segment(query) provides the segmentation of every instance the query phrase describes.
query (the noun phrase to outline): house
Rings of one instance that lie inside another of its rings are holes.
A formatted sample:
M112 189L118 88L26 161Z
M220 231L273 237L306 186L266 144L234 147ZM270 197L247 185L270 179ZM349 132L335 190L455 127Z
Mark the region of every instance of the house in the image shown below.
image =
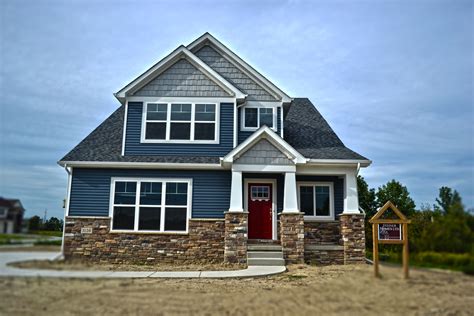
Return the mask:
M23 216L25 211L19 199L6 199L0 196L0 233L12 234L13 233L20 233L22 224Z
M211 35L206 33L186 46L180 46L116 93L120 107L58 163L67 170L69 176L64 239L64 254L66 258L103 262L221 262L262 264L293 263L312 261L325 264L363 262L365 255L364 215L359 212L356 178L359 168L368 166L372 162L345 146L308 98L292 98Z

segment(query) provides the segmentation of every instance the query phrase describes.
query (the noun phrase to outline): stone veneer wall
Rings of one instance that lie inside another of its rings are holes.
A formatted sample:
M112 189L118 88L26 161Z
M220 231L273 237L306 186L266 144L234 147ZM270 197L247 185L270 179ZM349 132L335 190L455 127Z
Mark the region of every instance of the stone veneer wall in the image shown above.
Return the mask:
M342 245L341 230L341 224L339 220L335 221L305 221L304 225L305 237L305 245L322 244L333 244Z
M111 263L175 263L194 263L198 262L207 263L222 263L224 259L224 220L189 220L189 234L141 233L110 233L110 217L98 217L94 218L86 217L66 217L64 244L64 255L67 260L75 259L85 261ZM92 229L91 233L82 233L81 228Z
M305 247L305 262L309 264L323 265L344 264L344 251L342 246L334 246L333 248L331 247L325 248L325 247L309 249Z
M284 258L287 264L292 264L303 263L304 259L304 213L280 213L280 239Z
M247 251L248 229L248 212L226 212L225 215L225 236L224 259L225 262L230 263L247 264Z
M334 221L305 221L304 225L305 235L305 250L304 259L306 263L319 265L344 264L344 249L342 246L341 223L338 219Z
M344 264L359 263L365 263L365 231L364 214L340 214L341 228L341 232L343 241L344 249Z

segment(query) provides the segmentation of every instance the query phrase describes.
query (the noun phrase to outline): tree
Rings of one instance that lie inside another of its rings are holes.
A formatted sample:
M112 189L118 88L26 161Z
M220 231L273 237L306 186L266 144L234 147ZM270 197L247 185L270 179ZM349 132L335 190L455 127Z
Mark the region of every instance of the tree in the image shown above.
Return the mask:
M439 198L435 198L438 205L435 206L435 208L439 209L445 213L446 214L447 214L453 205L458 204L462 204L462 202L461 198L459 194L455 189L454 192L451 188L443 186L439 190Z
M414 201L410 196L408 189L399 182L395 180L391 180L386 184L378 188L376 195L376 203L378 207L383 206L387 201L391 201L404 215L409 217L413 215L415 211L416 206Z
M365 219L365 224L366 246L368 249L372 249L373 244L372 235L372 225L368 221L376 212L377 208L376 204L375 191L372 187L370 190L367 183L363 177L359 175L357 178L358 195L359 203L360 207L364 210L366 214Z
M42 221L40 217L38 216L32 216L28 221L28 229L29 231L33 231L40 230L42 225Z
M45 223L44 228L45 230L54 231L62 231L63 227L63 221L55 217L52 217Z
M358 195L359 203L360 207L366 212L366 217L371 217L375 214L377 209L375 191L374 189L369 187L367 183L363 177L359 175L357 178Z

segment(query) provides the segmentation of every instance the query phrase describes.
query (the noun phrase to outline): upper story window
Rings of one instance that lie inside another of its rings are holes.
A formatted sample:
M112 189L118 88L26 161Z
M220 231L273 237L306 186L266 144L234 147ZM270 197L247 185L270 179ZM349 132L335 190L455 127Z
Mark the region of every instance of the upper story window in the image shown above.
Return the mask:
M218 143L218 120L219 108L217 104L207 103L146 103L144 106L144 111L142 129L142 142L150 142L203 143Z
M298 183L298 194L299 210L305 214L305 218L309 219L332 220L334 219L334 204L333 183Z
M265 125L274 130L276 130L276 107L259 107L245 106L242 111L242 125L241 130L255 130L259 128L264 125Z

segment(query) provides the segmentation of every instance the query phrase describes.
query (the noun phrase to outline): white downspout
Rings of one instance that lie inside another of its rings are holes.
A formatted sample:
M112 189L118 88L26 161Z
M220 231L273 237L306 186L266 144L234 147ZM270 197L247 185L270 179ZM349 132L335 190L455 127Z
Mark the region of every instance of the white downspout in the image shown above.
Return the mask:
M71 168L71 172L65 163L64 168L68 175L68 181L67 192L64 210L63 221L62 241L61 248L61 257L64 258L64 245L65 233L66 217L66 213L68 213L69 209L69 203L71 186L72 178L72 170Z

